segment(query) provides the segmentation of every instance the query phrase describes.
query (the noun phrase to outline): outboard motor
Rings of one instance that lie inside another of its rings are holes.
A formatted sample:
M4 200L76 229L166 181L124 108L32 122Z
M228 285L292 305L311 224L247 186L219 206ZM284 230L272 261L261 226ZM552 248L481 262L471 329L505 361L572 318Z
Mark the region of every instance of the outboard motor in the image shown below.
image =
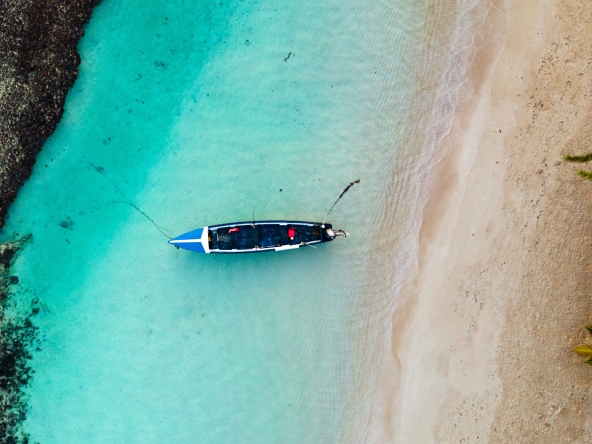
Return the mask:
M336 236L341 236L346 237L350 236L348 232L344 230L334 230L331 228L327 228L326 227L325 232L326 237L330 240L334 240Z

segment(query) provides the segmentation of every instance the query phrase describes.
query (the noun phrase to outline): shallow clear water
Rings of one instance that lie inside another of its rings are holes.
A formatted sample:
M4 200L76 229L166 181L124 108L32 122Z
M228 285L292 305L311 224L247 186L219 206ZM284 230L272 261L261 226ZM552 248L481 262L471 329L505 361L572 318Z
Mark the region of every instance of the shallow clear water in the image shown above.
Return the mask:
M424 25L425 3L400 0L372 5L358 2L204 1L104 1L96 9L80 46L82 61L79 79L69 94L63 120L40 154L35 170L10 211L4 237L33 233L33 241L19 258L14 271L21 280L16 292L25 306L32 297L39 297L42 309L37 318L40 345L30 362L36 373L27 390L30 408L24 428L40 443L164 442L311 443L338 441L351 405L347 401L356 366L352 330L364 322L357 309L371 242L381 235L375 229L411 104ZM174 249L140 210L173 236L207 224L252 219L283 219L320 220L349 181L361 179L329 217L336 228L348 229L352 236L314 249L233 257L200 255Z

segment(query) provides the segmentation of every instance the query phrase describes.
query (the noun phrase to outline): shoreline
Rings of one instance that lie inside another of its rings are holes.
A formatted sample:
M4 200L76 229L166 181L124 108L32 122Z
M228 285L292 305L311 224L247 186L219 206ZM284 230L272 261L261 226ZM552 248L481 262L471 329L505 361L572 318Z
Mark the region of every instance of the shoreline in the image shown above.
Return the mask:
M574 253L591 228L585 217L592 201L592 188L576 176L574 166L561 162L564 154L583 153L571 148L579 130L588 125L590 101L580 100L584 90L590 92L589 74L569 75L589 63L583 50L577 63L572 61L570 49L560 51L566 42L592 48L590 32L582 28L592 9L558 0L553 7L542 1L522 3L511 1L491 7L491 21L485 23L486 40L477 43L477 52L468 83L464 86L448 140L441 149L445 156L430 171L435 179L420 229L418 265L408 273L410 281L401 289L393 315L392 352L398 368L383 368L398 380L392 403L394 414L384 427L391 430L393 442L518 442L527 435L539 442L576 442L592 435L583 414L589 402L585 394L591 388L589 370L570 352L573 346L585 340L584 329L590 309L586 294L590 256L582 253L577 268L570 273L566 264L574 263ZM502 37L495 33L504 21L507 27ZM543 319L554 324L550 329L536 323ZM536 388L540 381L553 389ZM561 414L573 410L575 417Z

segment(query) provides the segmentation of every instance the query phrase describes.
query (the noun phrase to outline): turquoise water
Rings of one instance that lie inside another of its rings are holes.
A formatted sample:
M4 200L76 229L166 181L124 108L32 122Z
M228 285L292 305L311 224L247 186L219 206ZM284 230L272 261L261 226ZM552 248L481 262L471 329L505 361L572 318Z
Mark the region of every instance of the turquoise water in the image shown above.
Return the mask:
M80 44L80 76L68 96L64 118L40 154L34 171L9 213L4 238L32 233L33 239L15 264L17 300L27 306L30 299L38 296L42 310L34 319L39 328L39 347L30 363L36 374L27 390L30 407L24 429L39 443L188 443L304 443L337 442L357 406L350 403L352 381L364 377L357 373L354 329L365 323L357 310L372 239L376 239L386 192L413 98L427 3L401 0L371 4L345 1L187 1L105 0L96 9ZM336 228L348 229L352 236L326 245L286 253L217 257L178 251L130 202L174 236L199 226L253 218L321 220L344 186L356 178L361 180L334 210L330 219ZM372 336L372 324L364 332Z

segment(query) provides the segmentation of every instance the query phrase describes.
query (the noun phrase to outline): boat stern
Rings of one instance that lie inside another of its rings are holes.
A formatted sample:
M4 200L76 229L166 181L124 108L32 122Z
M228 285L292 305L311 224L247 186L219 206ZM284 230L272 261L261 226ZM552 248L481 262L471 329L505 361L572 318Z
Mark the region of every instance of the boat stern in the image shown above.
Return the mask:
M203 227L191 231L181 235L168 241L168 243L178 248L182 248L191 251L201 253L210 253L208 235L208 227Z

